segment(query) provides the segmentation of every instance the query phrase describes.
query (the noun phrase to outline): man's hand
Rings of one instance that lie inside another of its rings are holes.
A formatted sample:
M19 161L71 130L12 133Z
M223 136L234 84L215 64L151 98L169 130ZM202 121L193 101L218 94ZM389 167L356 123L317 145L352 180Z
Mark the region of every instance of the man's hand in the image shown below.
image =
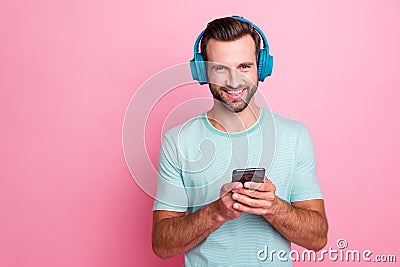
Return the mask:
M290 241L308 249L316 250L317 251L321 249L326 245L328 228L323 199L314 199L295 202L290 204L275 195L276 187L270 180L266 179L264 183L258 183L246 182L243 188L233 192L232 197L237 203L232 204L234 209L241 212L245 212L257 215L261 215L267 221L283 236Z
M235 205L239 204L232 198L232 194L238 194L235 192L238 192L243 189L243 187L242 183L238 182L232 182L234 183L229 183L225 184L221 187L219 200L216 203L216 210L220 220L224 222L228 221L229 220L233 220L241 216L242 211L240 211L234 208L234 204Z
M243 213L233 208L233 206L236 202L232 199L232 192L237 192L244 188L240 182L224 184L221 188L220 193L220 198L210 204L203 207L194 213L186 215L182 212L176 212L165 210L157 210L153 212L153 223L152 244L155 254L164 259L189 250L196 246L206 238L211 233L217 229L227 221L236 219Z
M276 188L274 184L270 180L266 179L264 183L260 183L246 182L243 188L237 191L232 193L232 198L238 202L233 205L233 207L235 210L249 213L259 215L265 215L272 212L275 205L277 201L277 197L275 195Z

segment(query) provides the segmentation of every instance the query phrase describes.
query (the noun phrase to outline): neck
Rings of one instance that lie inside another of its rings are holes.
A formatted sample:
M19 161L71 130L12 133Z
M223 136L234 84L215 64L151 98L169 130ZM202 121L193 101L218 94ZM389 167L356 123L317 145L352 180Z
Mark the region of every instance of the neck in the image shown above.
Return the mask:
M214 104L211 110L207 112L207 117L210 123L217 129L221 131L231 133L244 131L248 129L254 125L257 121L261 113L260 107L255 104L254 97L250 101L250 102L246 108L242 111L237 113L229 110L225 107L218 101L214 99Z

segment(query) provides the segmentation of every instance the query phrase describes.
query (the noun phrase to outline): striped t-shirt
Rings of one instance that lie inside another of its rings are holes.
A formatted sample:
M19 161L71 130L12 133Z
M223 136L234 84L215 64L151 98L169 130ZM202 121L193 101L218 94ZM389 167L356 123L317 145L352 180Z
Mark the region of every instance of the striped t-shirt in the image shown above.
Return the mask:
M254 168L260 167L266 169L266 176L276 187L276 195L289 203L299 201L323 198L315 170L315 159L312 141L305 125L262 108L258 122L244 132L232 133L222 132L213 127L208 120L205 113L190 120L183 124L168 131L163 138L159 156L159 174L157 194L153 210L166 210L192 213L204 206L218 199L222 185L231 181L233 169ZM240 217L225 223L194 248L185 253L185 266L292 266L290 261L279 260L275 254L275 258L266 257L261 251L267 248L267 252L285 250L288 254L290 250L290 242L283 237L261 216L246 213L242 213Z

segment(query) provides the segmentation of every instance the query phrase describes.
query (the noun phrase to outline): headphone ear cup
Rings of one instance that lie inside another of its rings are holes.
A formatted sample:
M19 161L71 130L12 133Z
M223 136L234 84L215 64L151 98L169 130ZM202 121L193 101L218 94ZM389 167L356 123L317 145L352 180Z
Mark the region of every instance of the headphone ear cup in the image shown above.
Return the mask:
M193 79L199 81L200 85L208 83L206 69L204 60L202 55L200 54L202 53L197 53L193 56L195 57L190 61L190 67Z
M199 77L196 65L196 62L194 58L190 61L190 67L192 78L195 80L199 80L198 75Z
M266 77L270 76L272 74L273 62L273 57L269 55L265 49L260 49L259 55L258 72L258 77L259 81L263 82L264 81Z
M268 62L265 62L267 57L266 50L264 49L260 49L259 53L258 64L258 80L262 82L267 76L265 72L266 68L266 63Z
M272 56L268 54L267 56L266 73L266 77L271 75L272 74L273 64L273 56Z

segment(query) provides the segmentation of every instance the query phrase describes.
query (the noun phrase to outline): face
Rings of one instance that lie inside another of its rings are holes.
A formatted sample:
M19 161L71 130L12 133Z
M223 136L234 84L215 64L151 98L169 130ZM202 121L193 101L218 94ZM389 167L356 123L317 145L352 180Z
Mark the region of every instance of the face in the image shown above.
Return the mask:
M207 71L209 82L209 86L215 100L219 100L221 104L229 110L237 113L242 111L247 107L256 91L258 83L256 55L255 54L256 49L254 41L250 35L246 35L239 39L234 41L221 41L214 39L209 40L206 47L208 60L207 67Z

